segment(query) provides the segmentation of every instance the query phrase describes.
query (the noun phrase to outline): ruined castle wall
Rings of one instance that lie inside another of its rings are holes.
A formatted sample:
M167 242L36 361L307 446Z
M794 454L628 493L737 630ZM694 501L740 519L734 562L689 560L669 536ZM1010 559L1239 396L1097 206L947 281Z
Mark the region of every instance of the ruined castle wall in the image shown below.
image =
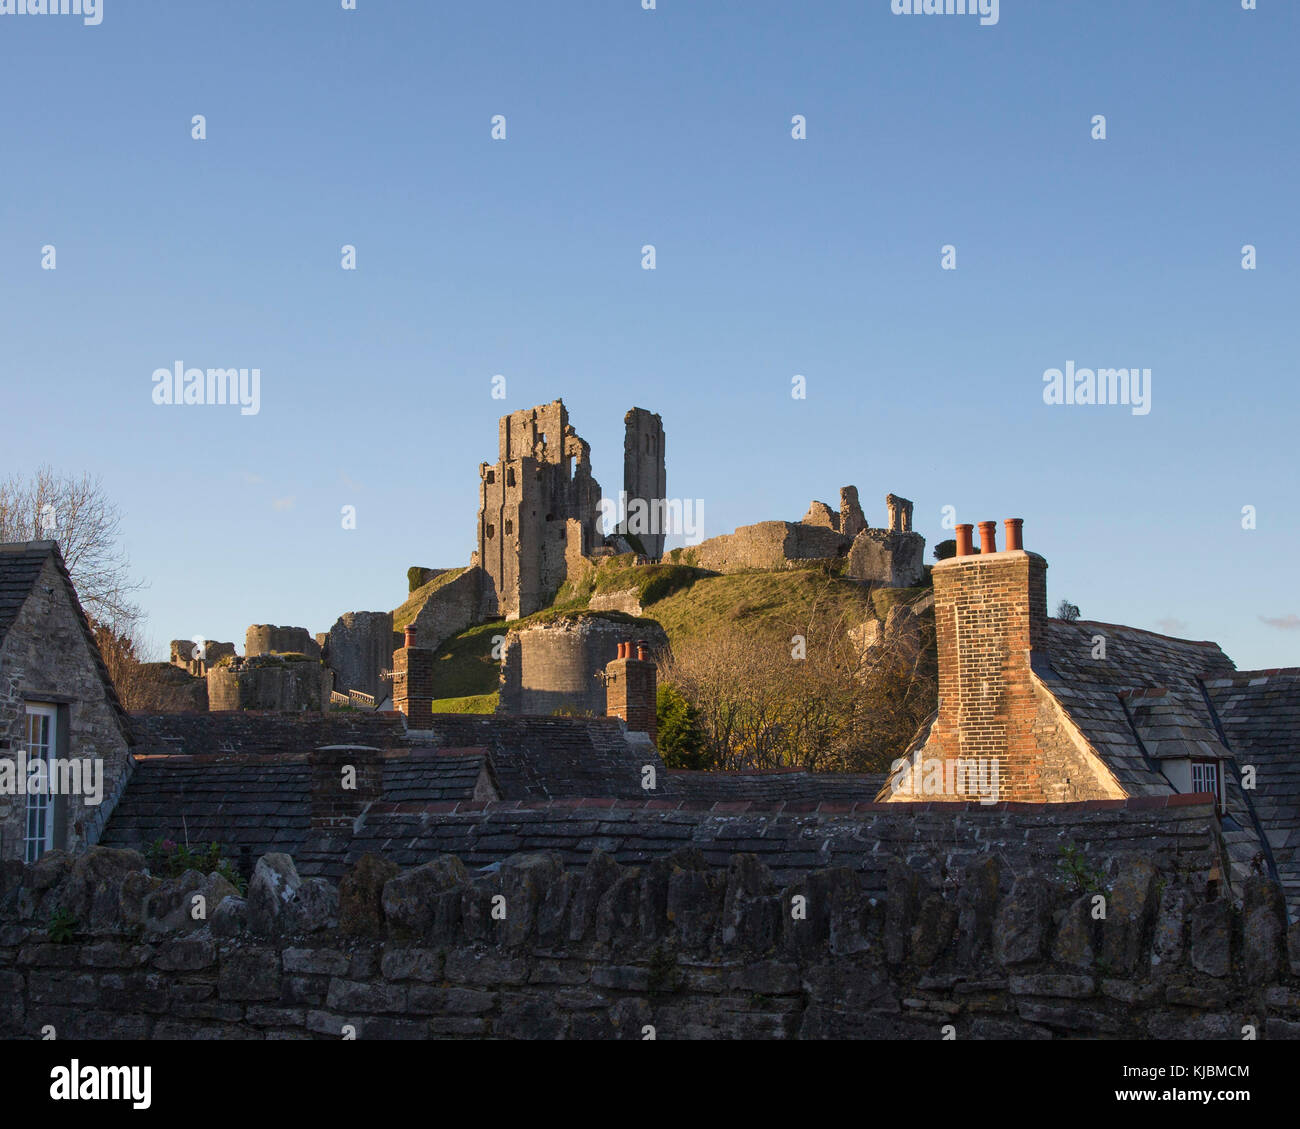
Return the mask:
M208 699L210 711L259 710L291 712L322 711L328 708L333 684L333 674L318 662L307 661L280 664L233 667L213 667L207 674Z
M558 712L606 716L606 693L603 677L607 664L616 658L619 642L647 639L655 650L667 650L667 638L660 625L648 620L634 626L594 615L566 617L555 622L508 633L497 712L510 715L551 715Z
M216 663L223 658L236 656L236 649L234 643L205 640L201 649L193 640L170 640L169 651L169 663L196 677L202 677L206 672L206 667ZM195 651L200 651L197 658Z
M848 542L833 528L781 521L770 521L739 528L732 534L708 539L689 550L692 561L699 567L723 573L752 569L781 569L797 561L836 558L847 550Z
M646 503L643 513L658 514L659 508L655 503L667 498L664 431L661 416L640 408L633 408L625 416L624 485L630 515L635 499ZM633 529L650 561L662 559L667 531L640 531Z
M444 642L480 621L486 577L482 569L472 567L465 570L462 574L433 592L412 622L417 631L417 642L420 647L435 650ZM391 666L393 648L390 643L387 666Z
M334 687L344 693L354 690L361 691L383 701L391 691L391 685L382 678L382 673L392 667L393 639L393 617L391 612L349 612L341 616L325 636L323 651L324 662L335 674Z
M312 634L302 627L280 626L262 624L250 626L246 631L245 658L268 654L300 653L310 658L320 659L322 649Z
M1044 873L1005 876L996 858L980 859L936 886L897 857L890 862L885 896L868 895L848 868L815 869L793 884L779 883L752 855L740 853L714 869L689 850L643 866L622 866L596 850L581 872L544 853L511 857L495 873L473 874L454 856L406 870L369 858L339 884L301 879L287 855L264 855L243 898L223 880L193 873L164 882L146 875L135 852L98 850L75 861L57 852L31 867L8 867L0 894L0 1038L38 1038L49 1027L58 1039L342 1038L381 1039L478 1038L668 1039L715 1038L1004 1039L1078 1037L1150 1039L1300 1038L1300 928L1287 929L1279 887L1262 877L1250 880L1239 904L1125 856L1106 880L1107 915L1093 920L1093 894ZM69 943L50 944L44 928L58 909L78 923ZM198 893L210 909L206 920L194 921L189 910Z
M917 586L924 579L924 536L913 532L895 532L868 528L860 531L853 541L849 551L846 575L855 579L869 581L884 587L908 588Z

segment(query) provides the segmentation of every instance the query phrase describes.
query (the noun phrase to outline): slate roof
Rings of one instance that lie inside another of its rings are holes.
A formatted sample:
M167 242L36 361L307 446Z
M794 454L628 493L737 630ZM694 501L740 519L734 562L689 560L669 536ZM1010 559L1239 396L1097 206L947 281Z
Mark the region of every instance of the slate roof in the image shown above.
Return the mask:
M410 741L426 747L487 749L502 800L603 797L645 798L641 783L643 766L654 765L658 774L666 771L653 745L630 740L623 722L617 718L573 718L542 716L460 715L434 715L432 729L411 732Z
M771 770L733 773L674 770L667 772L662 793L700 801L831 801L872 802L887 782L887 774L810 773L800 769Z
M46 560L52 558L55 567L65 584L72 608L95 664L111 710L127 745L134 744L132 725L128 716L123 708L57 543L53 541L0 542L0 648L17 618L41 572Z
M354 837L326 831L313 832L294 856L300 874L338 879L366 853L378 854L404 867L422 864L442 854L456 854L468 867L484 867L521 852L555 851L569 867L584 868L597 848L626 865L647 863L685 847L699 848L710 865L725 867L734 852L754 853L781 882L797 881L809 871L831 866L850 867L865 890L884 893L890 857L904 857L916 868L934 867L937 880L993 853L1001 857L1004 884L1029 867L1053 868L1064 841L1113 850L1115 838L1128 840L1158 865L1203 874L1215 856L1212 809L1203 797L1171 796L1124 801L1098 801L1058 805L896 804L803 801L701 803L684 799L515 801L491 803L374 805L358 822Z
M1170 757L1214 757L1225 761L1223 835L1234 879L1265 870L1271 861L1285 889L1292 917L1300 911L1300 669L1240 672L1216 644L1175 639L1134 628L1091 622L1050 620L1046 656L1035 656L1034 670L1130 796L1168 794L1173 788L1159 768ZM1256 767L1255 789L1241 787L1241 769L1249 763ZM1098 634L1106 638L1106 658L1092 658L1093 640Z
M221 756L161 756L138 758L133 776L111 817L100 842L105 846L144 850L157 839L167 838L196 845L217 842L236 864L275 850L291 854L300 848L310 831L310 777L306 756L225 755Z
M45 561L56 547L53 541L33 542L0 543L0 645L17 617L40 573Z
M1048 620L1046 654L1035 654L1032 668L1130 796L1167 794L1172 788L1139 742L1120 692L1163 689L1171 695L1159 713L1144 714L1143 725L1183 728L1194 734L1214 734L1213 720L1200 689L1200 677L1234 672L1235 666L1216 644L1176 639L1135 628L1088 621ZM1105 657L1093 657L1097 635L1105 638ZM1153 700L1148 711L1158 710Z
M374 713L331 712L294 714L250 711L132 714L139 754L182 754L186 755L306 753L330 745L361 745L383 749L406 744L404 716L396 712Z
M1191 702L1186 696L1161 688L1154 690L1126 691L1121 693L1121 700L1127 706L1131 724L1148 757L1155 760L1196 757L1224 758L1230 754L1220 738L1202 701Z
M1278 874L1293 912L1300 906L1300 668L1222 674L1205 680L1205 692L1213 704L1220 726L1238 767L1254 766L1256 787L1250 792L1250 802L1266 835Z
M498 795L487 750L481 749L418 749L402 754L391 753L385 756L383 768L383 799L388 802L435 802L473 800L481 777L485 774L494 791Z
M298 853L310 833L310 773L307 754L215 754L137 757L135 772L100 841L105 845L143 850L159 838L200 844L216 841L237 861L241 855L253 862L265 852ZM472 801L487 759L484 750L395 750L383 753L383 803L430 803Z

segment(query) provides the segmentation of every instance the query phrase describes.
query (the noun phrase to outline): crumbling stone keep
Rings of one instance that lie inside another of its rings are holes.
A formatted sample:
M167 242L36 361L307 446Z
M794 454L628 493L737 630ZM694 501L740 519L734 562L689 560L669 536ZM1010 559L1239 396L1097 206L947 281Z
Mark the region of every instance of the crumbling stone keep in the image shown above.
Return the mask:
M589 445L573 430L562 400L503 416L499 425L499 460L494 464L481 464L476 559L486 575L485 615L515 619L545 608L565 579L567 542L572 535L585 555L591 555L604 542L599 520L600 488L591 472Z

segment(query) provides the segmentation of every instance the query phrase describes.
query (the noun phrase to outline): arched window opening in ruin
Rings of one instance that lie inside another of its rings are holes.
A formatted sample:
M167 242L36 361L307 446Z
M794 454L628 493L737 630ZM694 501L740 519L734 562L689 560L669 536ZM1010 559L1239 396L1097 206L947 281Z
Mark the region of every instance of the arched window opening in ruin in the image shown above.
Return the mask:
M486 474L486 483L490 485L495 483L495 470L488 470Z
M486 536L488 539L492 539L495 533L495 529L494 525L489 523L486 528Z
M540 445L545 446L547 443L547 436L545 432L539 434Z
M513 526L512 521L508 520L505 523L504 533L508 536L513 533Z
M515 486L515 474L513 468L508 468L507 473L506 486Z

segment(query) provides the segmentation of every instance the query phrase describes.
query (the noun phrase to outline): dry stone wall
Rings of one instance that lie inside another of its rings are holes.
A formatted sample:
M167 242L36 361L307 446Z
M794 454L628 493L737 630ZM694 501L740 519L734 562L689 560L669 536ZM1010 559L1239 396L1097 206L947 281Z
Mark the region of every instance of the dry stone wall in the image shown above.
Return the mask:
M0 1036L113 1039L744 1038L1016 1039L1061 1037L1242 1039L1300 1037L1300 931L1287 929L1281 891L1265 878L1250 879L1239 903L1128 857L1100 895L1073 888L1058 876L1033 872L1017 876L1007 892L997 858L986 856L936 886L898 858L890 865L884 898L866 894L849 868L822 868L784 886L752 855L738 854L717 869L691 849L633 868L596 851L580 871L548 853L513 856L485 874L447 855L406 870L371 855L338 884L300 877L288 855L263 855L243 897L220 876L150 877L136 853L99 848L75 859L58 851L29 867L7 865L0 893ZM46 924L59 912L77 924L52 936Z

